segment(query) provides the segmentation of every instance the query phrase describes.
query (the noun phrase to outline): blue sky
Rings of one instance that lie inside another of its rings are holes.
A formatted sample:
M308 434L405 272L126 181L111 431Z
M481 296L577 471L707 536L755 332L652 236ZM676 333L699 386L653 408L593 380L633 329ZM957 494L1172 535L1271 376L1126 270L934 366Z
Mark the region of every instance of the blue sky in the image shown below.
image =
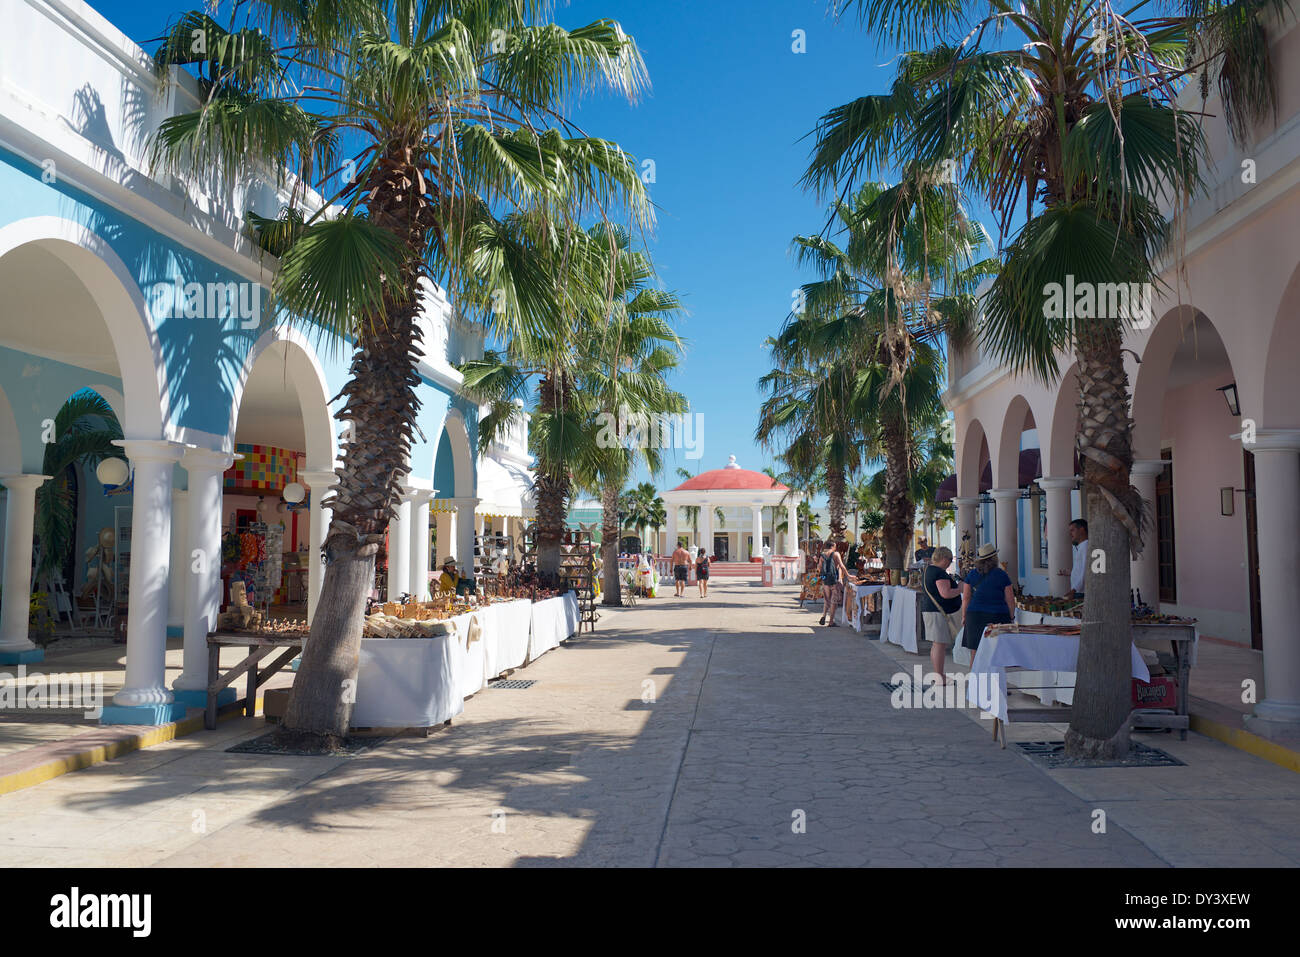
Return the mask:
M797 187L812 144L804 138L824 111L864 93L885 90L892 73L889 51L883 51L851 21L831 22L826 0L640 0L576 0L558 7L555 20L569 28L603 17L614 17L639 42L653 88L635 107L606 96L587 98L572 115L588 133L614 139L640 160L654 159L656 181L649 187L659 215L651 250L664 285L680 293L690 311L679 327L690 347L674 383L704 418L703 458L688 461L681 450L669 453L667 474L656 481L661 489L677 484L676 466L695 472L723 466L732 453L745 468L759 469L775 461L754 442L759 377L770 369L762 339L775 332L790 308L793 290L812 275L800 275L788 255L793 235L818 231L826 221L826 204ZM140 3L136 0L91 0L91 4L138 43L159 35L170 17L199 3ZM806 53L792 50L795 30L804 30Z

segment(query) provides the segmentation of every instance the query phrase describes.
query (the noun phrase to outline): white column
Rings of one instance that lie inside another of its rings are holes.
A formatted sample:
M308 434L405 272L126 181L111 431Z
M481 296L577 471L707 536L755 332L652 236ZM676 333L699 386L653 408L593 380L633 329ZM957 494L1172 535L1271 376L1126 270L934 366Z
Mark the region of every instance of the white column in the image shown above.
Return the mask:
M798 526L798 499L792 499L786 506L787 530L785 534L785 555L797 557L798 553L798 543L800 539L800 534ZM801 575L803 570L799 569Z
M1072 553L1067 528L1072 517L1071 504L1071 492L1076 483L1075 477L1044 477L1036 480L1045 493L1047 526L1046 532L1048 543L1048 575L1050 594L1054 596L1063 596L1070 588L1070 571L1072 563Z
M29 598L31 591L32 557L36 490L51 477L37 474L12 474L0 476L0 481L7 489L4 560L3 591L0 595L0 656L40 661L43 655L29 639Z
M752 557L762 557L762 504L756 502L751 505L752 521L752 530L753 542L751 552Z
M333 469L321 468L308 468L299 471L299 478L310 489L307 560L308 566L308 588L307 619L310 624L317 606L323 582L324 570L322 551L332 516L332 509L323 506L322 502L336 477Z
M964 536L967 543L972 550L977 549L979 545L977 526L977 510L979 506L979 497L959 497L952 499L957 507L957 531L956 536L957 546L954 552L959 558ZM970 568L960 568L960 572L964 575Z
M456 530L457 558L463 574L467 577L474 575L475 508L480 502L479 498L457 497L455 501L457 509L456 518Z
M396 518L390 521L388 535L387 597L389 601L397 601L410 584L411 523L411 499L405 491L396 509Z
M1144 534L1144 548L1139 558L1130 562L1131 586L1140 591L1144 602L1154 608L1158 608L1159 600L1158 532L1156 520L1156 481L1166 463L1160 460L1140 460L1134 462L1131 471L1131 483L1140 493L1149 516L1148 526Z
M454 557L455 551L455 536L454 517L453 513L441 510L434 513L434 519L437 531L437 553L434 560L438 567L448 557Z
M713 520L713 506L706 502L701 502L699 515L700 541L697 546L704 548L706 555L712 556L713 552L712 524Z
M1008 489L993 489L990 493L996 504L996 542L998 550L998 562L1005 565L1014 585L1019 583L1018 546L1018 502L1021 492L1017 487Z
M189 543L187 491L172 488L171 571L169 579L167 627L171 629L183 627L185 617L186 579L190 563L186 558Z
M170 704L174 697L165 685L166 623L170 558L172 472L184 450L183 446L168 441L127 439L117 441L123 448L133 469L131 544L128 596L127 651L124 685L113 698L113 704L124 707L143 707Z
M175 691L206 692L208 681L208 661L207 636L215 630L221 602L221 561L222 475L235 460L232 454L199 449L188 449L180 461L187 472L189 489L186 497L187 515L185 519L186 543L178 555L173 551L173 561L180 561L180 579L183 583L184 635L183 672L171 685ZM173 539L179 537L173 527ZM173 573L172 583L179 578Z
M1259 430L1256 442L1248 448L1254 453L1258 531L1263 665L1263 688L1253 713L1245 721L1248 730L1267 737L1300 733L1300 591L1293 580L1300 565L1300 430Z
M668 541L668 549L667 550L669 554L676 550L677 545L678 527L678 512L679 506L675 504L669 504L666 506L667 518L666 525Z
M427 489L417 489L411 493L412 522L409 572L410 580L408 591L419 601L427 600L429 596L429 540L430 510L429 503L434 491Z

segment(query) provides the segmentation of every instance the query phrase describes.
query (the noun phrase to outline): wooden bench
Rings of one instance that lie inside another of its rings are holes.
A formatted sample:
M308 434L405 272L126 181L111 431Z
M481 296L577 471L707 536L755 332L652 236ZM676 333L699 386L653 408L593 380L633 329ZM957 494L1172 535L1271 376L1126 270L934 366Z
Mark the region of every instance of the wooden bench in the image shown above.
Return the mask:
M302 637L264 636L252 634L216 634L208 636L208 682L204 728L216 729L218 694L247 672L246 694L244 702L245 715L251 717L255 715L257 690L301 653L303 641ZM224 674L220 674L220 654L223 647L247 647L248 653L239 663ZM265 668L259 668L259 663L280 647L286 650Z

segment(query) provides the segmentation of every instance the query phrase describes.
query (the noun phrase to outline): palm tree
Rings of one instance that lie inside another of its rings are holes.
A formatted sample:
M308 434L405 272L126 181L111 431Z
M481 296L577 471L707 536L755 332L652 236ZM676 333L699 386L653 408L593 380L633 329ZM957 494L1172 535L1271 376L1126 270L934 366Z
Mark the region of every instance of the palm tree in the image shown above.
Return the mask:
M1205 144L1196 113L1179 104L1179 93L1196 81L1204 98L1217 80L1231 133L1242 144L1253 124L1275 112L1276 97L1263 14L1288 14L1288 0L1140 4L1125 12L1085 0L995 0L986 4L933 3L928 0L855 0L861 21L884 42L934 43L929 50L902 56L892 90L835 108L821 118L806 182L821 189L844 190L858 176L871 176L899 154L930 170L946 163L993 208L1004 236L1022 210L1027 218L1006 244L1003 267L988 295L981 335L1012 370L1054 381L1063 358L1077 360L1080 395L1077 447L1083 467L1091 549L1108 558L1105 574L1088 574L1075 705L1066 750L1075 757L1111 757L1128 749L1130 623L1128 558L1141 550L1145 504L1130 483L1132 451L1128 381L1122 355L1124 328L1150 317L1114 297L1103 311L1055 307L1045 293L1072 280L1076 289L1113 290L1121 284L1157 285L1155 262L1171 232L1158 204L1167 199L1177 214L1201 191Z
M63 568L74 543L76 524L75 503L69 473L76 465L91 473L103 459L122 454L113 442L122 438L121 427L110 405L95 391L84 389L69 397L54 418L50 442L44 446L42 473L54 477L37 489L35 530L39 546L39 558L34 567L35 579L40 581Z
M553 275L492 212L494 205L573 211L624 199L634 212L646 212L644 187L630 158L611 143L572 133L561 112L571 95L598 82L633 98L644 85L645 72L635 45L615 22L604 20L570 32L545 21L546 4L529 0L336 0L317 4L249 0L236 6L229 29L201 10L182 14L154 57L160 76L181 65L195 70L203 100L198 110L166 118L150 146L154 164L179 173L216 170L232 182L268 166L291 184L289 205L275 219L248 214L260 245L279 260L271 291L278 312L353 344L354 355L338 416L352 425L327 502L334 516L323 547L327 563L319 604L281 730L304 747L331 748L348 729L352 704L338 689L355 680L366 592L373 586L375 558L396 508L418 414L419 290L422 279L441 280L463 307L481 305L484 278L499 294L498 327L557 325ZM547 486L539 480L539 509ZM310 189L325 202L307 200Z
M813 340L821 333L821 325L816 318L791 317L778 338L768 339L776 368L758 381L761 389L769 394L760 407L755 439L766 447L783 438L787 447L782 456L795 472L805 473L822 468L827 486L831 537L843 541L846 474L859 467L862 436L853 406L855 370L851 355L832 360L828 353L814 352Z
M670 319L683 308L675 294L652 288L653 269L646 253L631 251L627 234L619 234L618 256L613 267L613 297L615 306L600 337L591 337L592 350L579 381L579 390L593 397L600 411L595 474L587 477L602 500L602 552L603 604L621 605L618 562L619 493L638 461L644 461L653 476L662 470L662 457L656 443L656 426L663 415L687 412L686 397L666 386L665 375L675 367L684 344L671 327ZM640 429L634 421L627 435L617 434L624 416L629 418L645 416L646 429Z
M850 437L852 457L839 457L833 444L818 450L813 443L792 443L792 448L826 463L832 536L841 538L845 467L859 465L861 448L869 443L879 449L888 466L884 503L885 566L901 574L914 521L914 504L908 485L912 417L938 414L942 379L941 357L933 342L941 333L960 340L968 336L975 312L974 284L995 268L991 261L978 258L986 237L982 228L966 215L950 187L912 177L894 186L871 183L862 186L848 201L835 203L834 210L845 240L841 245L823 236L796 236L795 247L801 263L815 266L822 278L803 286L805 311L786 321L773 350L779 362L796 370L811 366L830 371L827 382L836 386L835 403L821 401L821 408L835 408L844 419L837 428ZM789 383L792 371L779 370L767 378Z

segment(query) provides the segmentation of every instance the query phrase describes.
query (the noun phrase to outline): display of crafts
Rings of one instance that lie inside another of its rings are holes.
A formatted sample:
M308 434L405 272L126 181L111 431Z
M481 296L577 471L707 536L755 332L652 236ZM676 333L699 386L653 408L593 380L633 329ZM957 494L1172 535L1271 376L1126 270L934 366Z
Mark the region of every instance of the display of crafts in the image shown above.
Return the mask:
M1081 627L1077 625L1042 624L1027 624L1021 625L1010 623L999 623L986 626L983 638L1004 634L1060 635L1071 636L1079 636Z
M1082 613L1082 599L1054 596L1017 595L1017 607L1024 611L1066 617L1079 617Z

